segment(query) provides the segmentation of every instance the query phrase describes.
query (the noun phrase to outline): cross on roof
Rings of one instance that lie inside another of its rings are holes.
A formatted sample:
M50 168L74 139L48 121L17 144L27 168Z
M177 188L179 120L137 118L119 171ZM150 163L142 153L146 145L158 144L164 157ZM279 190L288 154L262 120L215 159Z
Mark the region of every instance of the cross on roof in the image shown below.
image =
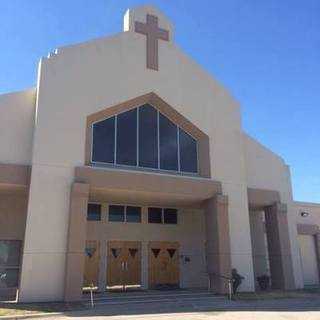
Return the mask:
M165 41L169 41L169 31L162 29L158 27L158 17L153 15L147 14L146 23L135 21L135 32L146 35L147 59L147 68L155 70L158 70L158 40L160 39Z

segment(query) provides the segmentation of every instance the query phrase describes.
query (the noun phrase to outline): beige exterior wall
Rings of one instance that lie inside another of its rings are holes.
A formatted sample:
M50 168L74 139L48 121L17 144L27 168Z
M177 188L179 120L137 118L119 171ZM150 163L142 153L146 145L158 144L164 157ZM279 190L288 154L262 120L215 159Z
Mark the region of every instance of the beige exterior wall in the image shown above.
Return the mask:
M319 269L318 264L317 253L316 240L314 235L298 235L298 239L300 247L300 251L302 270L304 285L319 285Z
M62 298L66 248L69 193L73 177L73 166L84 165L86 124L86 117L105 108L153 91L210 137L211 167L212 178L223 182L223 193L228 195L231 242L232 263L246 279L242 286L242 290L253 290L254 286L247 200L247 190L239 105L234 100L221 86L171 42L159 41L159 72L146 69L145 50L145 39L143 35L128 31L114 36L59 49L57 55L42 60L38 86L39 90L34 146L32 180L30 188L30 199L28 211L27 231L21 288L21 300L54 300ZM51 276L47 277L49 271Z
M31 163L32 155L32 147L34 124L35 105L36 95L35 89L30 89L28 90L0 95L0 144L1 148L0 157L0 163L29 164Z
M292 197L290 170L282 158L271 151L252 138L245 134L243 136L246 161L247 183L249 188L257 188L275 190L280 193L281 202L287 204L288 212L287 216L288 220L290 241L291 250L295 282L296 288L302 288L303 286L301 275L301 267L298 241L297 236L295 212L295 206Z
M299 202L296 201L294 202L295 210L296 224L305 224L316 225L320 227L320 204L315 203ZM305 217L301 216L301 212L306 212L309 214Z
M189 209L178 209L178 225L150 224L147 220L147 207L142 207L142 223L132 223L108 222L108 204L103 202L102 211L102 221L97 222L91 221L87 221L87 240L99 240L101 252L100 275L101 283L105 284L106 268L106 242L112 240L135 241L141 241L142 245L142 286L148 288L148 251L147 249L149 241L177 241L180 245L179 253L180 257L180 287L207 287L208 281L206 270L205 255L205 231L204 214L203 210ZM182 256L186 256L190 258L190 262L185 262Z
M294 212L297 226L302 225L310 226L310 229L315 229L320 228L320 204L315 203L299 202L294 202ZM302 286L304 282L303 275L303 263L300 259L301 268L300 279ZM318 253L318 267L320 273L320 261L319 240L316 241L318 241L318 249L317 247ZM303 217L301 216L301 212L307 212L308 214L307 216ZM317 238L318 239L319 239L319 234Z

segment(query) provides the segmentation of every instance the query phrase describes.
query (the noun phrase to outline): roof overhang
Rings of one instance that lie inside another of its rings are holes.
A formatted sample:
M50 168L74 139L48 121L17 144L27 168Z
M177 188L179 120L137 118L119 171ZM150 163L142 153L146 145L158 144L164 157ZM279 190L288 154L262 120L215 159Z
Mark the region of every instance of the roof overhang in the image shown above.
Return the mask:
M201 208L204 201L212 197L216 194L220 194L222 190L221 183L208 178L189 176L174 175L152 172L145 172L130 170L122 170L110 168L99 168L84 166L75 168L75 182L80 182L90 184L90 201L102 201L114 203L121 203L145 205L164 206Z

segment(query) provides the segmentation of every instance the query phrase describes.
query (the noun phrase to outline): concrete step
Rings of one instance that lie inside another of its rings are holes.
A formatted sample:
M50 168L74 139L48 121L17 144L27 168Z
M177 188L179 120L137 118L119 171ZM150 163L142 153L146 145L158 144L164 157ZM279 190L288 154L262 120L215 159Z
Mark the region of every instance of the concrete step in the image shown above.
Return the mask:
M218 296L213 294L206 291L192 291L183 290L179 291L161 291L156 292L152 291L140 292L117 293L119 294L112 293L108 293L94 296L94 305L112 305L135 304L151 303L180 302L187 302L203 300L223 300L227 299L223 296ZM84 300L86 303L90 304L90 294L85 295Z

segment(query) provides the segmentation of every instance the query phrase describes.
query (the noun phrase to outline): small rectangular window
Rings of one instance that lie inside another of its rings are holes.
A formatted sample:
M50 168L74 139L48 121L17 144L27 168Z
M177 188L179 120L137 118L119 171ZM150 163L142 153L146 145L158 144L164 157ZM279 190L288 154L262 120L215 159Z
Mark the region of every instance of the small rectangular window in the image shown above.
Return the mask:
M110 205L109 208L109 221L114 222L124 222L125 218L125 206L114 205Z
M148 208L148 222L151 223L162 223L162 209L160 208Z
M20 265L21 251L21 241L17 240L0 240L0 287L9 288L16 288L18 285Z
M165 208L164 211L164 224L177 224L177 209L173 209Z
M90 203L88 204L87 215L87 220L90 221L101 221L101 205L99 204Z
M1 287L8 288L13 288L18 287L19 273L19 268L0 268L2 269L0 273L1 277L0 279L0 283Z
M126 208L126 222L133 222L140 223L141 221L141 209L140 207L128 206Z

